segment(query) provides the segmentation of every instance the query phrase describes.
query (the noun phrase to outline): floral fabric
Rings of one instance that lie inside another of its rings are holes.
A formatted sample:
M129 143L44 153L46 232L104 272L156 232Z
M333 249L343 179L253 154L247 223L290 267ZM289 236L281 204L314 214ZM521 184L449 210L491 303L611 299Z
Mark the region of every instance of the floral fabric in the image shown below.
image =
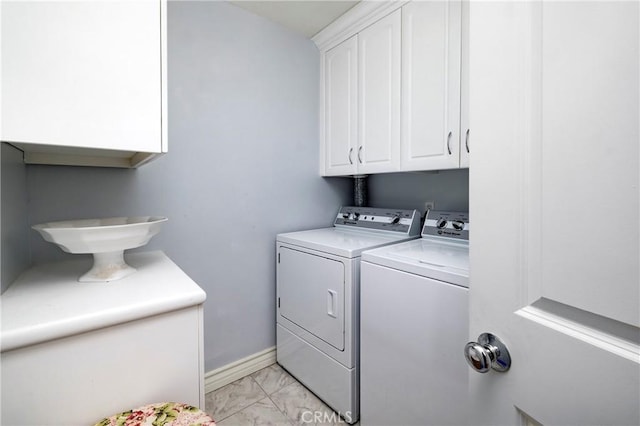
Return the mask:
M215 422L207 414L195 407L182 403L167 402L148 405L120 413L102 420L93 426L215 426Z

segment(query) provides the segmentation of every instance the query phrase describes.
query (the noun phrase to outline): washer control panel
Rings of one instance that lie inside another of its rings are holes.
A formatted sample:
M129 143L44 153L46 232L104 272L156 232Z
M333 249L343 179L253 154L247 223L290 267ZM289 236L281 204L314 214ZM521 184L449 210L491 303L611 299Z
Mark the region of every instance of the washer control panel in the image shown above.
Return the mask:
M433 210L429 210L427 214L422 232L422 236L433 236L459 239L468 241L469 237L469 216L468 212L439 211Z
M410 235L408 236L418 235L420 228L420 213L416 210L403 210L385 209L383 208L343 206L340 209L334 222L334 226L377 231L391 232L395 234Z

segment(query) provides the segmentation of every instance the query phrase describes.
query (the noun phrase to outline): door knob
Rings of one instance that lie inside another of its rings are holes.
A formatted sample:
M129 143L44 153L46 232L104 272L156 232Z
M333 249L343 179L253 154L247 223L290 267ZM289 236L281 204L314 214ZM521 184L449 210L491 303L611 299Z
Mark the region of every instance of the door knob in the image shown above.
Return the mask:
M492 368L499 372L505 372L510 369L511 361L509 351L501 340L497 337L489 333L483 333L478 338L478 342L470 342L465 345L464 352L465 358L468 364L476 371L482 373L486 373Z

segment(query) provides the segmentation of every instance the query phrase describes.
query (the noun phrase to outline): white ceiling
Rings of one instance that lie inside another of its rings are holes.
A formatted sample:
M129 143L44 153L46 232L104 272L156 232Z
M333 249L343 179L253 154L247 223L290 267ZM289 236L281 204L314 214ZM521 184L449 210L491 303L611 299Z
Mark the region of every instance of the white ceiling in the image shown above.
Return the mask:
M231 3L244 9L266 18L282 25L309 38L315 35L329 24L356 4L359 0L353 1L339 0L327 1L313 0L273 1L275 0L251 1L239 0L241 1L228 1Z

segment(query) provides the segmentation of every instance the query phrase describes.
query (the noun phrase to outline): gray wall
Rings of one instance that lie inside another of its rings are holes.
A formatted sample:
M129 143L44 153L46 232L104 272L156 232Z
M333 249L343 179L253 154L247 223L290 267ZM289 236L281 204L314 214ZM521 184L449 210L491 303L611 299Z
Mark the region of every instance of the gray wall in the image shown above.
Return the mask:
M4 292L20 273L30 265L30 261L28 241L27 197L26 168L21 151L5 143L0 143L0 194L1 198L0 213L0 292Z
M339 205L348 203L351 196L351 181L344 178L324 179L318 176L318 100L319 54L312 42L263 19L223 2L170 2L168 18L169 36L169 153L137 170L128 170L48 166L27 166L30 223L76 218L141 215L164 215L170 218L163 230L144 249L162 249L208 293L205 308L205 369L210 370L275 345L275 237L278 232L328 226ZM71 257L45 241L34 232L29 233L34 263Z
M468 168L460 170L447 170L427 172L396 173L372 175L368 177L369 197L369 205L376 207L384 207L416 209L424 213L424 201L435 201L435 208L442 210L468 211L469 205L469 177Z

